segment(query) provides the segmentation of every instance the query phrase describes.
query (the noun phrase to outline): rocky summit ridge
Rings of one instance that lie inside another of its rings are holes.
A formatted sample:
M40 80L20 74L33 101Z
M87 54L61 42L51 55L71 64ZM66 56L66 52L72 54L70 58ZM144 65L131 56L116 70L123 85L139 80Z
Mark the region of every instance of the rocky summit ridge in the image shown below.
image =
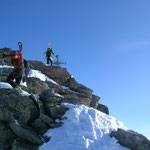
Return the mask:
M85 105L89 107L92 107L109 115L108 107L104 105L99 103L100 97L93 94L93 90L89 88L82 84L78 83L72 75L68 72L66 68L55 66L51 67L46 65L40 61L28 61L29 67L28 72L35 70L41 72L48 78L40 79L35 76L27 76L26 82L27 86L21 85L23 90L29 93L28 95L24 96L18 93L15 89L11 88L0 88L0 148L4 150L37 150L39 146L46 142L50 140L50 138L43 135L48 131L48 130L62 126L63 124L62 120L67 119L67 118L62 117L68 109L60 104L64 102L70 103L76 105ZM118 129L118 131L113 131L109 136L116 138L120 144L132 150L150 150L150 141L144 136L133 131L128 130ZM9 74L13 69L13 68L5 66L11 66L10 60L4 60L4 66L0 68L1 76L1 82L7 83L5 82ZM2 60L2 56L3 52L12 51L8 48L4 48L0 50L0 63Z

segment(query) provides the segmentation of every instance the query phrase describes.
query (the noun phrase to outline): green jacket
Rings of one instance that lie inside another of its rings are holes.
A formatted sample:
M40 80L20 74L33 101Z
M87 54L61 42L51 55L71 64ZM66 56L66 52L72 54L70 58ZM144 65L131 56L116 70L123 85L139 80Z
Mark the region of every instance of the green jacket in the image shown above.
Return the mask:
M46 52L44 53L46 56L47 57L51 57L53 55L56 57L55 53L53 52L52 48L48 48Z

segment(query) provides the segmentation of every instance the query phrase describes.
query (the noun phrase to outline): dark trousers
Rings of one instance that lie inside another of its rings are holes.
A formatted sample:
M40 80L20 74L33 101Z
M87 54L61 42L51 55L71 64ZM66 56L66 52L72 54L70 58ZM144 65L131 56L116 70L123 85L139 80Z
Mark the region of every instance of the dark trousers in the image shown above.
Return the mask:
M19 83L20 84L22 77L22 68L16 67L18 68L14 69L14 71L10 73L10 74L7 79L7 82L14 88L18 87ZM15 82L14 80L15 78Z
M47 63L48 65L50 60L51 63L51 67L53 65L53 61L51 57L47 57Z

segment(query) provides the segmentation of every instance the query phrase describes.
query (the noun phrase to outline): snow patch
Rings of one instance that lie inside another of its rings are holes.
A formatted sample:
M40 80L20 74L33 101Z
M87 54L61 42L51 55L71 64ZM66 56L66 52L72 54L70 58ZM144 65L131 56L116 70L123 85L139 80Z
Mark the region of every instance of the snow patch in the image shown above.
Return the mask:
M4 82L0 82L0 88L9 89L13 89L13 87L9 84ZM19 93L23 96L29 96L30 94L28 92L24 91L21 93Z
M21 94L23 96L28 96L32 95L27 92L23 90L23 92L19 94Z
M116 139L112 138L110 138L110 133L115 130L115 131L119 128L127 129L123 124L123 123L110 116L103 113L95 109L86 107L87 106L81 105L71 105L73 104L64 103L63 105L69 108L69 109L64 116L68 118L62 122L65 124L61 127L53 129L51 129L44 135L49 136L51 136L51 140L47 143L44 143L40 148L40 150L47 150L51 149L52 150L57 150L59 149L64 150L130 150L118 144Z
M60 86L62 87L62 89L66 90L70 88L65 86L64 86Z
M1 65L0 64L0 68L15 68L13 66Z
M65 97L57 93L55 93L54 96L62 98L63 98Z
M32 69L30 69L28 76L29 77L33 77L38 78L43 81L45 82L46 80L53 83L54 84L58 85L58 83L56 83L56 82L45 75L40 71Z
M12 86L9 84L4 82L0 82L0 88L12 89Z

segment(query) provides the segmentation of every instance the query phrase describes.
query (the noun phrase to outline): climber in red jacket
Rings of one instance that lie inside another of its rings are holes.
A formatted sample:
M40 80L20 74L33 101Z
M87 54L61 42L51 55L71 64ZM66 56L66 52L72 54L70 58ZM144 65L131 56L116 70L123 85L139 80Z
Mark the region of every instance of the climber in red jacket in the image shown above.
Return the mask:
M22 59L23 61L22 56L18 51L13 51L12 50L11 55L8 55L4 53L3 56L4 57L10 59L11 59L11 63L13 64L14 68L13 72L11 72L7 79L7 81L14 89L15 87L18 92L23 92L20 86L19 85L21 81L23 72L23 67L22 63L23 65ZM15 82L14 80L15 78Z

